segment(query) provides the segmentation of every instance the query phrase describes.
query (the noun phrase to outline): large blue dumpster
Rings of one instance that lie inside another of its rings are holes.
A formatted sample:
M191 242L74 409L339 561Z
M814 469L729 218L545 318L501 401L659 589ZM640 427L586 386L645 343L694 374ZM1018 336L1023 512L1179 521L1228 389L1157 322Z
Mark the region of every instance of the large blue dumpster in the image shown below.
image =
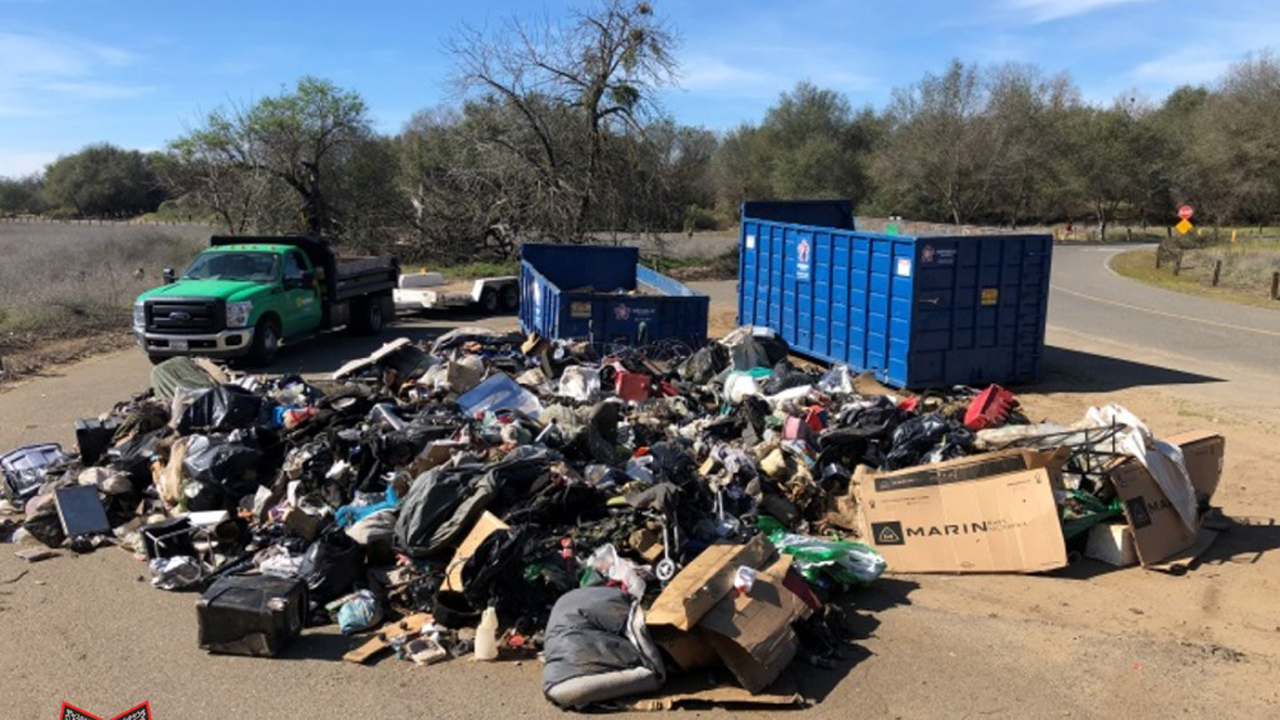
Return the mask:
M741 223L738 312L740 324L772 327L798 352L821 360L846 363L858 371L872 370L881 381L899 387L922 388L969 384L1028 382L1040 377L1044 344L1052 248L1052 236L1039 234L898 237L856 230L846 203L788 205L788 203L744 203Z
M678 340L696 347L706 343L709 299L673 279L638 264L640 250L630 247L536 244L522 244L520 319L523 331L560 339L589 339L594 342L633 345L667 339Z

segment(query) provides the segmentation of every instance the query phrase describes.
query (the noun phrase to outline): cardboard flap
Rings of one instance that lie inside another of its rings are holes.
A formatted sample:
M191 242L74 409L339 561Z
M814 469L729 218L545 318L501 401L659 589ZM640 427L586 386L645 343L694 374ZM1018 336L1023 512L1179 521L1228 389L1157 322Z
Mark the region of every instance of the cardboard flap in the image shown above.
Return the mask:
M1155 565L1195 545L1199 534L1199 527L1188 529L1173 504L1165 495L1147 468L1134 459L1127 459L1110 471L1110 478L1122 503L1124 514L1132 532L1136 551L1143 566Z
M759 569L776 556L776 548L762 535L758 535L745 545L713 545L707 548L675 576L655 601L646 615L646 624L653 626L665 625L688 631L733 588L733 580L738 566L745 565Z

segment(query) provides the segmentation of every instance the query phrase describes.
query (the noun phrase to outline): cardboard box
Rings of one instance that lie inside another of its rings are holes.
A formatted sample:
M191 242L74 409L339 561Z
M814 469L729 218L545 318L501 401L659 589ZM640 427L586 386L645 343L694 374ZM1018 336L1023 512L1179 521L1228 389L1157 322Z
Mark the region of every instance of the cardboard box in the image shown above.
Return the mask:
M1042 572L1067 565L1067 557L1054 490L1060 483L1058 455L1013 449L880 474L859 466L852 485L859 506L862 537L885 557L890 572Z
M783 584L792 562L788 555L776 560L776 549L761 535L746 545L717 545L707 549L672 580L645 617L652 636L682 670L691 670L723 664L749 693L759 693L773 683L793 659L800 645L791 623L808 615L810 607ZM733 587L733 577L742 564L759 570L750 592L739 595Z
M1166 439L1166 442L1179 446L1183 454L1191 483L1198 495L1208 499L1212 498L1219 483L1223 469L1225 452L1225 438L1217 433L1201 430L1180 434Z
M1200 527L1188 528L1145 466L1133 458L1119 462L1109 473L1122 505L1138 558L1144 566L1156 565L1197 545L1200 539Z
M461 572L466 560L472 557L479 547L488 536L497 531L509 529L508 525L491 512L485 511L458 547L448 567L445 589L460 591L464 590Z
M783 579L790 564L790 557L786 556L768 569L760 571L749 593L739 595L735 590L729 593L699 621L697 628L742 687L752 693L759 693L766 689L791 662L799 648L799 640L791 626L792 622L808 615L810 609L799 596L783 586Z
M745 545L713 545L707 548L675 576L656 600L646 615L646 623L655 626L670 626L678 630L688 631L732 589L737 567L741 565L760 568L777 556L777 549L762 535L758 535Z

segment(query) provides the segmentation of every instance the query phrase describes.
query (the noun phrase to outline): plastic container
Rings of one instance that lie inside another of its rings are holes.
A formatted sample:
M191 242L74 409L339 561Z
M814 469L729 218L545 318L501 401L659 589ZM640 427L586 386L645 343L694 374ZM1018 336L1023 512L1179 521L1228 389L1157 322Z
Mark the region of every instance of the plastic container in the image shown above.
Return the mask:
M498 625L495 607L489 606L483 611L480 623L476 631L474 654L477 660L490 661L496 659L498 654L497 643L497 633Z
M696 347L706 342L709 299L673 279L638 264L638 248L528 243L522 246L520 321L523 331L555 339L588 339L594 342L639 345L658 340L678 340Z
M825 361L846 363L858 371L873 371L881 382L900 387L920 388L1034 381L1041 375L1052 251L1051 235L894 236L856 231L846 202L769 203L744 203L741 223L738 308L740 324L772 328L798 352Z

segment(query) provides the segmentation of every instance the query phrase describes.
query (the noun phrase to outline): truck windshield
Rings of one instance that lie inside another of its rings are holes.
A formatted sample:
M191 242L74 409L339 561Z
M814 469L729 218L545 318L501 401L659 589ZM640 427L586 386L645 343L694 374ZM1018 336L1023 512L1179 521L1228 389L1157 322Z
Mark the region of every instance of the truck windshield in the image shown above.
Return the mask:
M232 280L258 282L271 282L279 278L279 256L274 254L263 252L213 252L200 255L184 273L183 279L222 280Z

